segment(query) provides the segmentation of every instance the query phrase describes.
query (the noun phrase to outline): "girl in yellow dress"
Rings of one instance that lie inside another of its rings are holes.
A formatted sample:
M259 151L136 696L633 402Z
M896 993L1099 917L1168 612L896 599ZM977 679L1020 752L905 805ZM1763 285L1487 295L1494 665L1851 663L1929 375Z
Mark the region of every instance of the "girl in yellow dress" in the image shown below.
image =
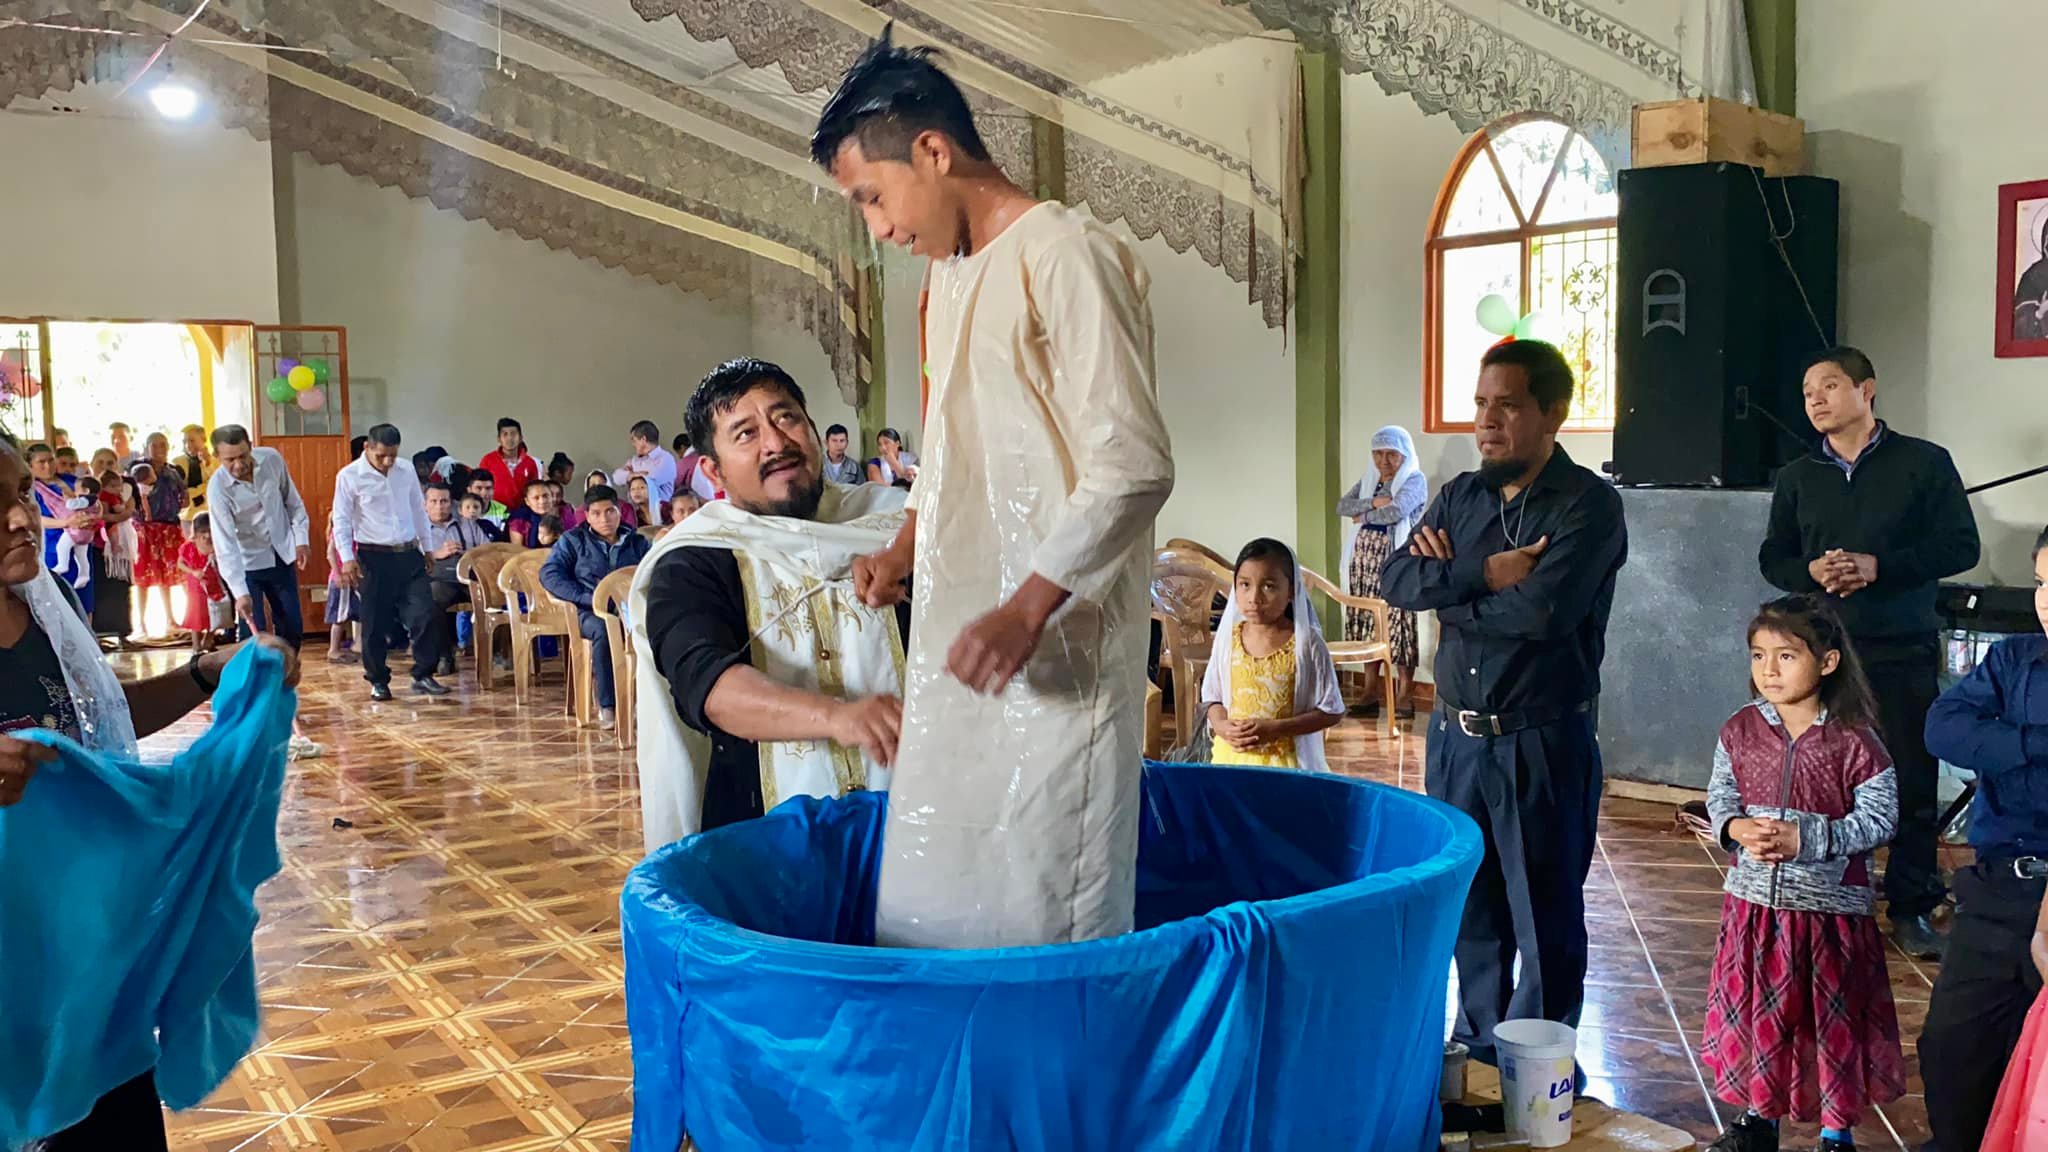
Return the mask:
M1306 594L1293 553L1277 540L1262 538L1250 542L1239 555L1233 576L1234 590L1213 644L1201 694L1212 734L1212 762L1327 771L1321 733L1339 722L1344 711L1334 666Z

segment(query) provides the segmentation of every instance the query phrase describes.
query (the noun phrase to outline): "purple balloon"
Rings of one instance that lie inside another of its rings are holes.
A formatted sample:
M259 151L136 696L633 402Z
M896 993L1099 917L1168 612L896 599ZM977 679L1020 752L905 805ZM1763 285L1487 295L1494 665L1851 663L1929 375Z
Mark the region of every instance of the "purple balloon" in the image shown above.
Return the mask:
M290 358L279 358L276 363L276 375L282 377L288 377L291 371L300 364L298 360Z

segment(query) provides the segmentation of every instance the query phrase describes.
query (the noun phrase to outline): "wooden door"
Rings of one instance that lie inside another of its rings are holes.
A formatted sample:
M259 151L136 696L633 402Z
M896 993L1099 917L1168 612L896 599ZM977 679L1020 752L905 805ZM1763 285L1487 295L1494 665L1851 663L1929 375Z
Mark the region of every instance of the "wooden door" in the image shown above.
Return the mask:
M300 597L309 636L317 633L328 577L328 530L336 474L351 461L346 328L336 326L257 326L253 350L255 360L254 439L282 455L306 506L310 523L308 564L299 574ZM289 376L290 367L317 368L318 381L309 388L292 390L288 398L270 393L272 382ZM303 405L298 397L315 393L322 398L316 408Z

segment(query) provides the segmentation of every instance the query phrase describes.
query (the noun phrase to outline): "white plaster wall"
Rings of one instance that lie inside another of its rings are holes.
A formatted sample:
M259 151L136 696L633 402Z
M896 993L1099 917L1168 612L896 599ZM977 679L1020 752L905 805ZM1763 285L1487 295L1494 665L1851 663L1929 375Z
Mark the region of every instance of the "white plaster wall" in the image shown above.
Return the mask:
M918 302L926 262L892 246L883 249L884 341L887 366L887 389L884 426L895 428L907 438L914 451L922 448L921 373ZM865 429L870 435L879 429Z
M1175 452L1176 486L1157 523L1157 540L1186 536L1231 556L1250 539L1268 535L1293 544L1296 533L1294 384L1295 360L1290 333L1266 327L1259 308L1249 302L1246 289L1193 253L1177 254L1160 238L1137 245L1151 277L1158 396Z
M202 116L182 125L162 120L124 103L101 113L59 114L14 109L0 112L0 149L9 173L0 182L0 221L5 221L4 275L0 275L0 315L88 319L277 321L279 305L269 146L238 130L221 129ZM96 86L64 97L83 108L112 101Z
M1950 449L1967 484L1981 482L2048 461L2048 358L1998 360L1993 354L1997 185L2048 178L2048 137L2027 127L2037 99L2041 66L2036 39L2019 33L2036 9L2018 0L1931 6L1909 0L1865 0L1859 3L1802 6L1799 29L1798 100L1814 171L1842 181L1841 328L1843 340L1864 347L1878 367L1880 414L1904 431L1932 438ZM2040 477L1974 499L1986 553L1976 575L2009 584L2029 584L2031 542L2048 516L2048 477Z
M469 462L491 449L498 416L520 418L536 456L566 450L582 472L596 465L615 466L628 456L627 428L642 417L658 423L665 442L680 430L684 405L702 374L726 358L764 348L783 357L806 384L827 382L781 333L758 343L749 315L506 233L296 156L291 180L297 296L303 321L348 327L354 431L383 419L399 425L409 450L439 443Z

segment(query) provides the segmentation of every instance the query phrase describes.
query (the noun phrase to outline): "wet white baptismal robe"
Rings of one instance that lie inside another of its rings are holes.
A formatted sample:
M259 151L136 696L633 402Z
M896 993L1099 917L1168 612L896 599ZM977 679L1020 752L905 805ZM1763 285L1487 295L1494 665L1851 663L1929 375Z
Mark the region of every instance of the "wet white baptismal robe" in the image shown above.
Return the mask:
M1169 442L1153 388L1153 331L1146 273L1133 249L1083 213L1045 202L1019 218L978 253L933 265L927 328L931 391L924 460L911 497L917 517L911 641L905 675L905 707L878 896L877 937L885 945L956 948L1013 946L1086 940L1132 928L1152 528L1174 480ZM946 673L946 653L968 624L1005 602L1034 571L1073 595L1049 623L1034 657L1001 694L981 698Z

